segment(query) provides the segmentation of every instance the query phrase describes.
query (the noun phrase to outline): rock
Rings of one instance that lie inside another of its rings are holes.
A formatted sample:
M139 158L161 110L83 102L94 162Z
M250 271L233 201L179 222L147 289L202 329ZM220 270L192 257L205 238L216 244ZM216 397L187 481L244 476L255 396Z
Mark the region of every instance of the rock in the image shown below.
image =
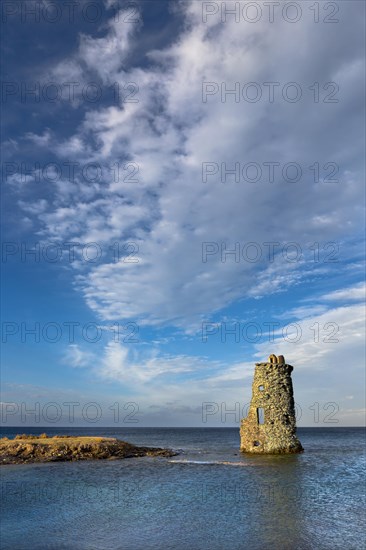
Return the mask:
M153 448L147 447L138 447L114 438L88 437L57 436L50 438L43 434L40 436L32 436L24 435L16 436L14 440L10 440L6 438L0 439L0 463L5 464L15 464L35 462L68 461L99 459L119 459L132 457L155 456L160 456L169 457L178 454L170 449Z

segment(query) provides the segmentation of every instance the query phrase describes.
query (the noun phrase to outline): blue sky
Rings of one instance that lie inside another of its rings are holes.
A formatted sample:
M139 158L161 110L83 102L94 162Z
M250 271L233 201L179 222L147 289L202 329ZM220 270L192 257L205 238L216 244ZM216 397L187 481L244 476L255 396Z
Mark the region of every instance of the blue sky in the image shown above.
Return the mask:
M29 10L33 2L5 4L3 15L3 206L2 404L6 425L38 423L35 415L21 416L22 408L40 408L39 425L51 423L53 413L59 425L68 425L66 402L75 402L75 424L94 425L81 412L88 403L97 403L99 425L113 425L113 402L128 411L132 402L140 426L234 426L250 399L254 363L273 353L283 354L294 367L295 400L301 410L299 425L362 425L364 417L364 255L363 236L364 216L363 27L360 2L337 2L338 12L333 16L322 1L318 23L307 2L297 3L301 12L277 10L272 23L263 4L256 18L240 1L237 15L224 14L221 2L77 2L74 15L62 1L55 13L54 3L42 0L35 17ZM214 403L204 423L202 413L203 403ZM114 425L130 426L122 415ZM225 411L239 409L241 414L225 415Z

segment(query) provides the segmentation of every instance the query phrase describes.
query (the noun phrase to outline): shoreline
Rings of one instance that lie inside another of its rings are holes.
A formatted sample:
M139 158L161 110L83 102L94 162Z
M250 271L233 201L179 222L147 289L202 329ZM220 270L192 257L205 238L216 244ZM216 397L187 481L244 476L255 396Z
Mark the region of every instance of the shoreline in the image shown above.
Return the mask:
M49 437L45 434L37 435L17 435L13 440L5 437L0 439L0 465L23 464L91 460L112 460L147 456L156 457L168 457L177 456L177 452L170 449L132 445L128 442L113 438L93 436L57 436Z

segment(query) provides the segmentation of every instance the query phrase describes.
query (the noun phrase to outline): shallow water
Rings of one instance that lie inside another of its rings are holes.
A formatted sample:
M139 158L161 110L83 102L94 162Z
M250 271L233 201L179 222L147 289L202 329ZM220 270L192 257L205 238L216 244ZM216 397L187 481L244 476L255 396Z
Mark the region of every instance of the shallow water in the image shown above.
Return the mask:
M361 549L365 547L365 492L364 429L358 428L298 429L298 435L306 451L300 455L278 456L245 456L238 453L239 438L237 429L151 428L106 429L82 428L55 430L42 428L21 431L33 433L66 433L82 435L89 434L118 437L136 444L174 448L182 452L174 458L141 458L121 460L5 466L1 468L3 502L1 548L10 550L73 549L77 550L124 549L220 550L227 549L276 550ZM10 437L20 431L4 430L3 435Z

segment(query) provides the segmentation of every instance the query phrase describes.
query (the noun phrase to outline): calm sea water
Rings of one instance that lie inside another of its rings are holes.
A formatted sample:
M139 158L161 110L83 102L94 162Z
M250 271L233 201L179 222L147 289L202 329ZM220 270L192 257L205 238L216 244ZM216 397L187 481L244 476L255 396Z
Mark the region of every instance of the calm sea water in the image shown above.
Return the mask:
M228 428L213 429L167 428L109 429L82 428L53 430L48 428L33 429L7 428L2 433L10 438L20 431L28 433L69 434L114 436L136 444L174 448L182 452L174 458L137 458L118 461L101 461L5 466L1 468L3 503L1 529L1 550L41 550L45 549L90 550L128 549L135 550L243 550L308 550L330 549L353 550L365 548L365 431L361 428L298 429L298 435L306 451L302 455L269 457L239 455L239 430Z

